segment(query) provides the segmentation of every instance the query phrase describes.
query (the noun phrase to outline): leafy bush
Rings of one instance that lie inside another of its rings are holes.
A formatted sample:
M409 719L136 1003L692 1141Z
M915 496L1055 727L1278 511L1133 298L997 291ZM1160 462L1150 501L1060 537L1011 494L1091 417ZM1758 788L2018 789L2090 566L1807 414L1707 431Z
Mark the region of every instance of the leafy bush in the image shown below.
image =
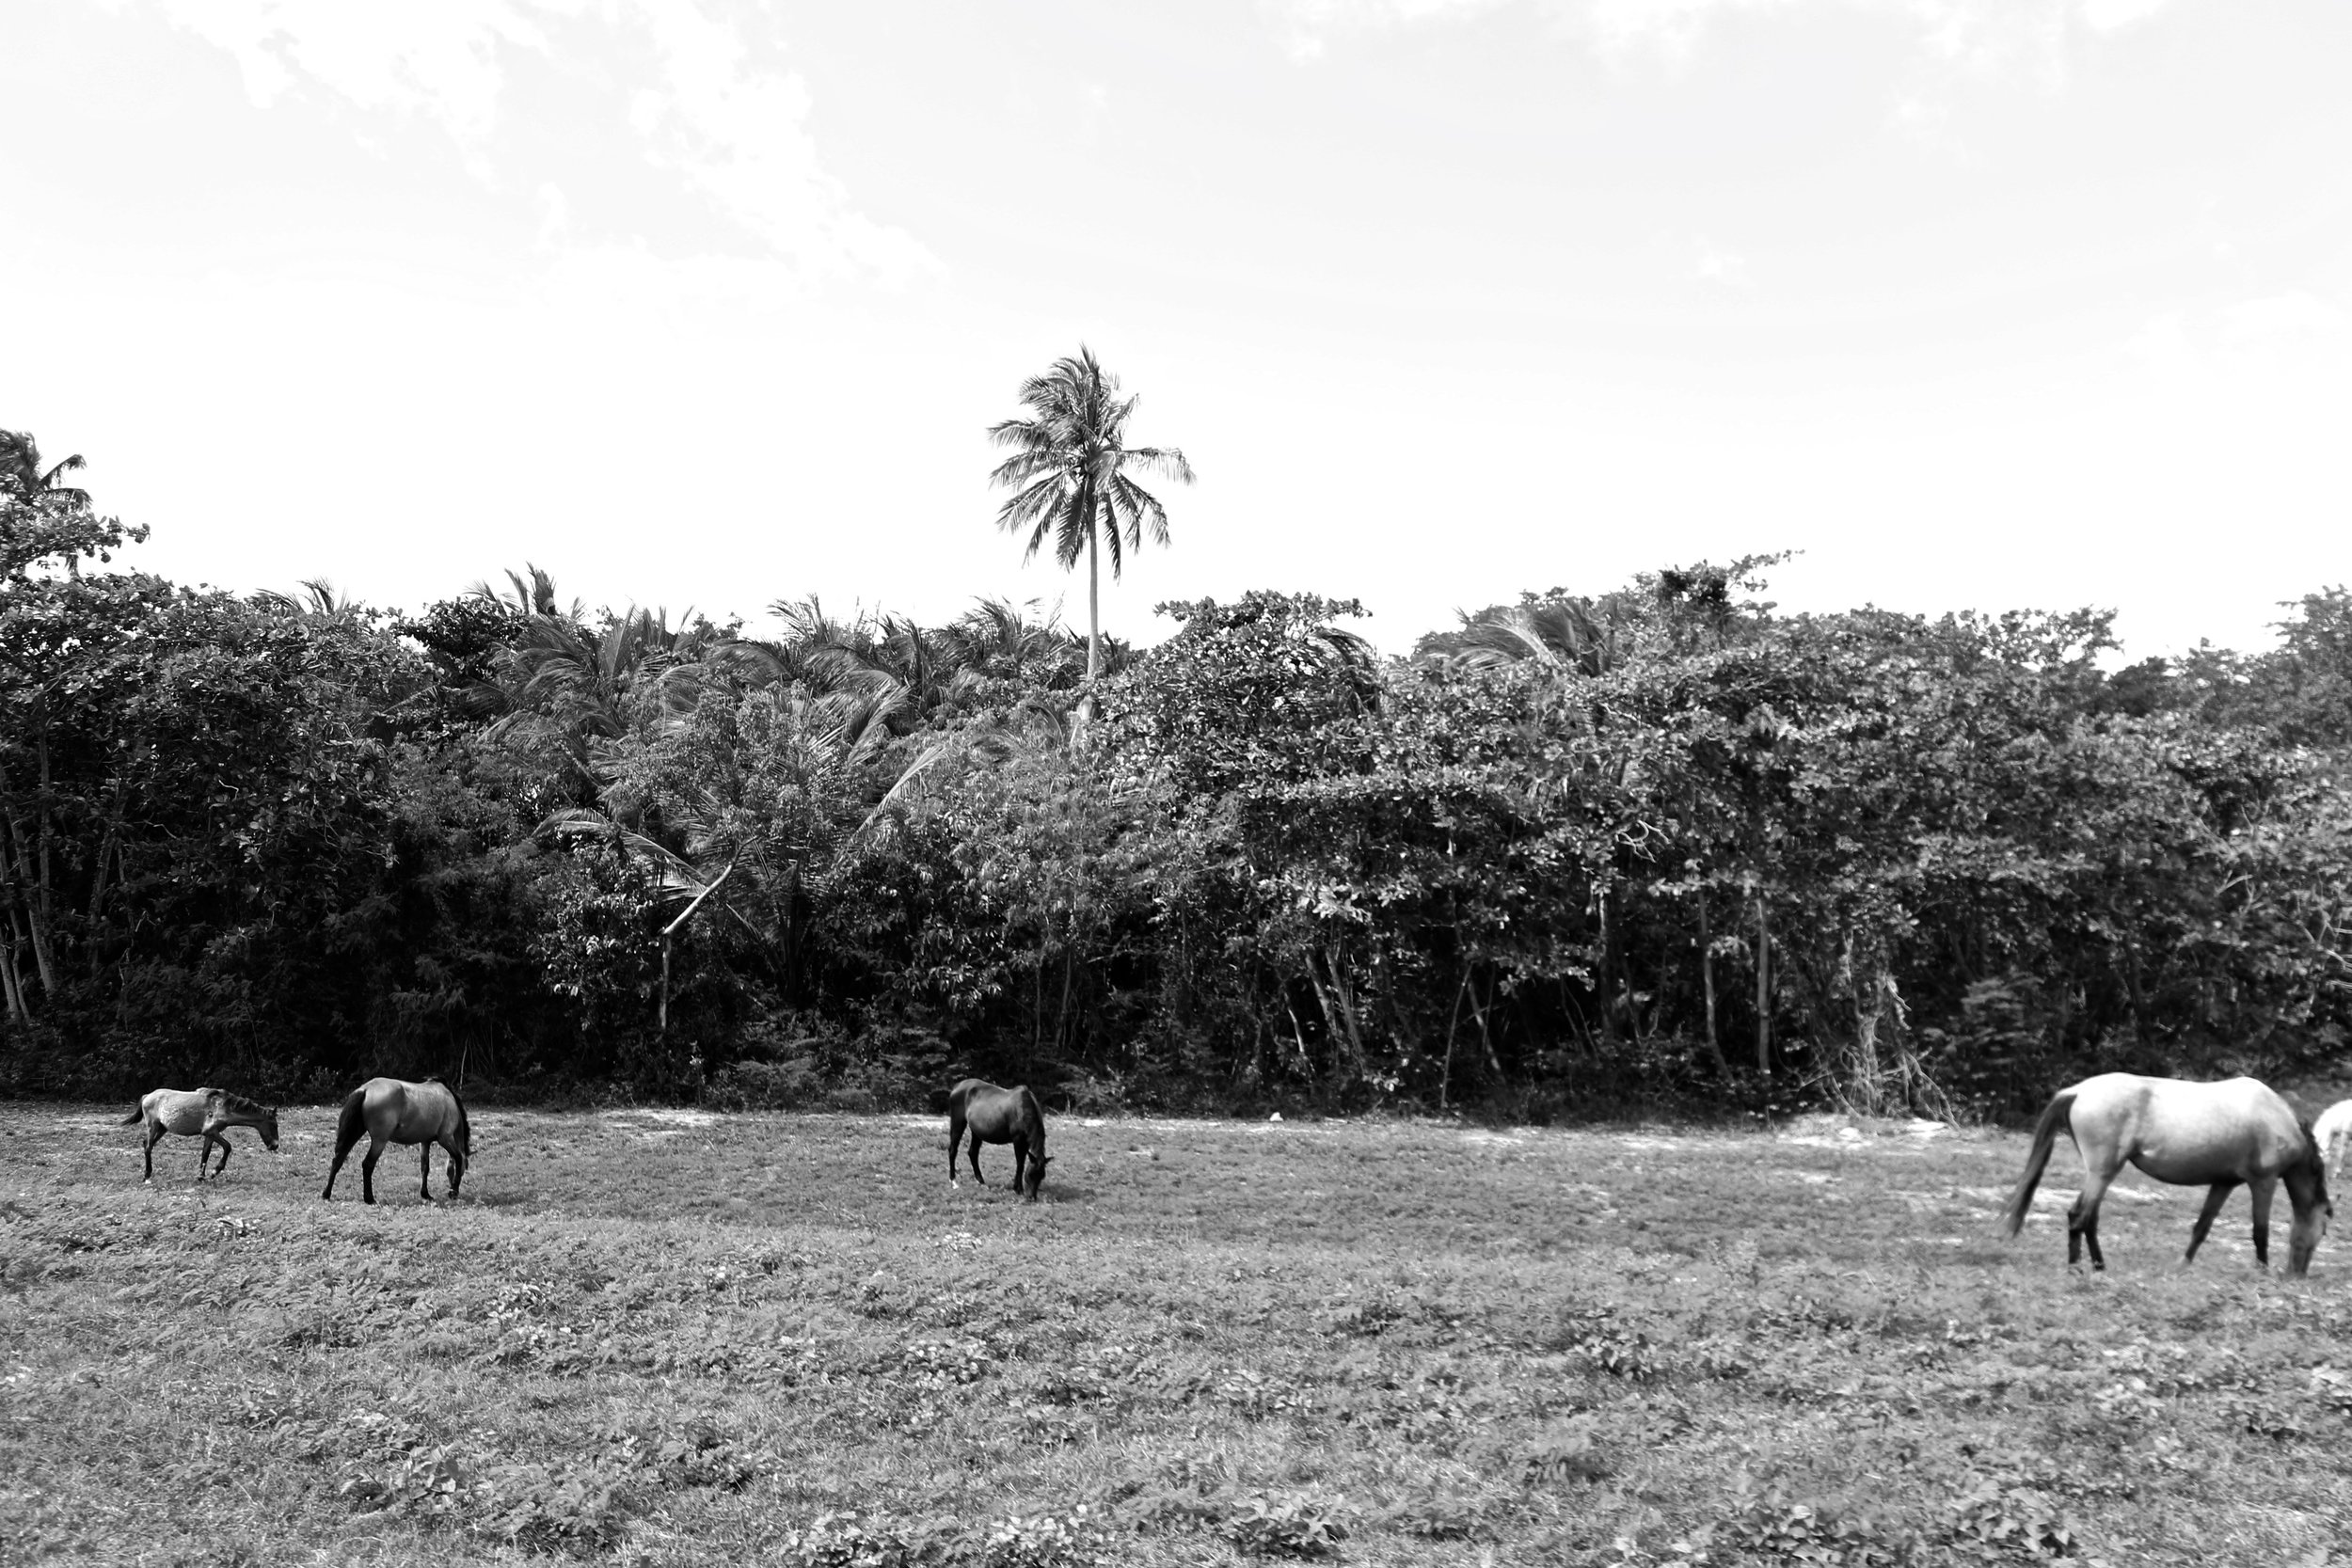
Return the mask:
M1337 1556L1347 1532L1337 1505L1318 1496L1302 1492L1289 1492L1275 1496L1257 1494L1243 1499L1225 1520L1221 1533L1240 1550L1255 1555L1312 1559Z
M1589 1418L1575 1418L1551 1428L1517 1448L1511 1456L1517 1466L1532 1482L1553 1483L1599 1480L1608 1474L1611 1466L1597 1446L1594 1424Z
M417 1519L471 1535L534 1547L586 1551L612 1545L640 1506L627 1477L595 1462L559 1470L542 1465L506 1462L471 1441L435 1445L413 1443L387 1469L348 1479L339 1490L356 1508Z
M1113 1539L1084 1504L1064 1514L1007 1515L971 1530L942 1523L906 1528L848 1512L824 1514L785 1535L779 1559L790 1568L1092 1568L1120 1560Z
M1993 1563L2044 1560L2076 1556L2079 1548L2074 1526L2047 1493L2012 1475L1984 1475L1945 1506L1942 1533L1945 1548L1962 1561Z

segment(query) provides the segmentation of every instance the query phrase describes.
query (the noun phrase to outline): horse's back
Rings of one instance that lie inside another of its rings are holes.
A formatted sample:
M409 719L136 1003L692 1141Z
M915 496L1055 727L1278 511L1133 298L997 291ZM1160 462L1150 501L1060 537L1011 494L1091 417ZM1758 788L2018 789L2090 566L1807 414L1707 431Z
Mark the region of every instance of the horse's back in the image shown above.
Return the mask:
M380 1076L368 1081L353 1093L361 1105L362 1117L371 1132L401 1144L426 1141L454 1128L460 1113L454 1095L437 1079L417 1083Z
M2247 1180L2293 1163L2306 1146L2300 1123L2292 1107L2265 1083L2244 1076L2211 1083L2112 1073L2088 1079L2074 1086L2074 1124L2078 1142L2088 1133L2112 1135L2134 1164L2157 1179L2194 1183L2224 1172Z
M192 1134L202 1131L213 1097L218 1091L206 1087L190 1090L156 1089L142 1099L142 1110L147 1119L160 1123L172 1132Z
M950 1090L950 1112L990 1142L1006 1142L1015 1133L1041 1127L1042 1117L1034 1094L1025 1085L1005 1088L976 1079L966 1079Z

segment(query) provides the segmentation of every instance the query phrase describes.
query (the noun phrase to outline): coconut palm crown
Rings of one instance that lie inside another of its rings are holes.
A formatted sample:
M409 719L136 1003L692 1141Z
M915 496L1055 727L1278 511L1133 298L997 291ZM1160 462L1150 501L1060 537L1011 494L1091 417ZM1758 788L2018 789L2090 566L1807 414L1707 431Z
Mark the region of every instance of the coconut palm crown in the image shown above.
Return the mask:
M1052 538L1056 559L1066 569L1074 567L1083 553L1088 562L1089 624L1088 671L1089 681L1100 673L1098 551L1107 551L1114 578L1120 575L1125 548L1140 548L1145 536L1165 546L1169 541L1167 515L1159 500L1129 476L1130 469L1192 482L1195 474L1181 451L1173 448L1129 448L1124 441L1125 426L1139 400L1119 395L1119 383L1083 345L1077 356L1059 358L1048 372L1025 381L1019 395L1028 414L992 426L991 440L1013 453L993 471L991 482L1015 490L997 514L1005 531L1028 534L1025 561Z

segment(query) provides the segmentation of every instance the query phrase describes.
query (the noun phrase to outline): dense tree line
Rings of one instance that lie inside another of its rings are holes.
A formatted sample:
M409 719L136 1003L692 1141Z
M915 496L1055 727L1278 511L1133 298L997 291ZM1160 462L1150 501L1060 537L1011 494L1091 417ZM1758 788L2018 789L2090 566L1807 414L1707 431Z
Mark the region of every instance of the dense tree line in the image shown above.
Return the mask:
M755 1103L903 1101L964 1069L1027 1078L1077 1103L1467 1105L1540 1117L1664 1102L2009 1112L2094 1068L2290 1070L2342 1057L2352 1017L2352 597L2334 588L2291 607L2278 649L2106 668L2105 615L1781 615L1759 598L1770 559L1661 570L1609 594L1531 593L1383 660L1351 626L1355 604L1276 594L1161 607L1177 629L1148 654L992 601L943 627L781 603L784 637L561 603L548 575L530 569L402 618L310 590L244 596L172 584L114 561L143 535L102 516L24 437L0 437L0 1084L17 1092L120 1092L170 1080L322 1094L366 1071L438 1072L523 1089L599 1084ZM1126 497L1131 546L1156 514ZM1030 483L1041 442L1013 432Z

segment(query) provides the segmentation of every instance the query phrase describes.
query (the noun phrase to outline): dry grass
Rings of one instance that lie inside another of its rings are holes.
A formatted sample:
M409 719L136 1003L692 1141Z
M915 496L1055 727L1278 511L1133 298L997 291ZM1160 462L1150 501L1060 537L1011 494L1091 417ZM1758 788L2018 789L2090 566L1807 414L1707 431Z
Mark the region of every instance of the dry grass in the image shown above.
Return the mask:
M0 1559L169 1563L469 1562L561 1552L647 1563L1158 1563L1335 1554L1345 1562L2028 1561L2060 1552L2105 1563L2314 1564L2352 1506L2352 1307L2330 1248L2304 1282L2253 1273L2242 1196L2194 1269L2177 1265L2198 1196L2127 1179L2106 1209L2107 1275L2068 1275L2058 1212L2073 1194L2063 1153L2021 1243L1992 1230L2023 1141L1995 1135L1743 1136L1473 1131L1436 1125L1057 1121L1046 1203L946 1183L943 1124L923 1117L478 1115L476 1167L462 1202L419 1205L414 1153L387 1154L371 1211L349 1167L331 1206L318 1200L334 1117L327 1108L289 1111L278 1158L243 1133L227 1179L197 1189L192 1142L167 1143L150 1189L119 1107L0 1105Z

